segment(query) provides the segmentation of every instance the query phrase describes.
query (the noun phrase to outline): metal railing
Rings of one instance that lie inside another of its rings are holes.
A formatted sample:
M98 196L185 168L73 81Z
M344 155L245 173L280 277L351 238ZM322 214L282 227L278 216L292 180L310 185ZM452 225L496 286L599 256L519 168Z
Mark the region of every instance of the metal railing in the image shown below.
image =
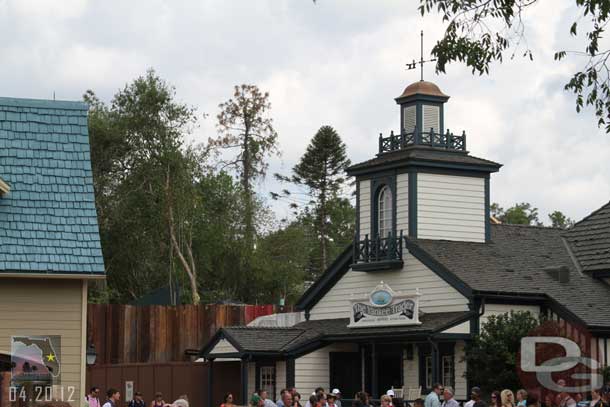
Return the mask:
M367 233L364 239L360 241L359 236L355 236L353 260L354 264L369 263L394 260L402 260L403 238L403 231L401 230L397 236L390 233L385 237L377 236L371 239Z
M447 130L447 133L437 133L432 129L427 132L421 132L415 127L411 133L405 130L400 134L396 134L392 131L389 136L385 137L381 134L379 136L379 154L383 153L400 150L410 146L421 145L447 149L452 150L466 151L466 135L463 131L461 135L456 135Z

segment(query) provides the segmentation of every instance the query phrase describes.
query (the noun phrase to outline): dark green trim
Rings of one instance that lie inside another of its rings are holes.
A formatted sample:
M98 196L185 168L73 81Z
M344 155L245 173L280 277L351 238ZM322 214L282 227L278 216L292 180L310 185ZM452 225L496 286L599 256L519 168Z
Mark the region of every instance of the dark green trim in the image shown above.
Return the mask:
M286 388L290 388L295 386L295 359L293 358L288 358L286 361Z
M417 238L417 171L412 171L408 173L408 236L412 238Z
M241 364L241 376L242 400L241 404L245 406L247 406L249 402L248 386L248 363L246 359L242 359Z
M360 185L361 179L356 179L356 217L355 234L356 236L360 236Z
M485 203L485 241L490 243L491 239L491 235L490 214L490 179L489 175L486 175L484 183Z
M316 281L301 297L296 303L295 308L299 311L307 311L311 309L336 283L349 269L349 267L353 260L353 243L344 249L344 250Z
M225 339L238 350L238 353L233 353L230 355L239 355L236 357L240 357L243 353L244 350L238 342L233 338L221 327L208 342L204 346L199 353L200 357L203 357L207 359L210 355L210 353L220 340ZM216 355L213 356L216 357Z
M397 260L391 260L379 261L367 263L359 263L351 264L350 266L353 271L372 272L380 272L392 270L402 269L404 264L403 260Z
M406 160L367 166L362 168L352 169L348 169L348 174L351 176L356 176L361 177L370 174L376 173L380 171L388 171L405 169L414 168L420 169L428 171L432 169L438 169L453 170L458 172L467 171L487 174L499 171L502 165L500 164L474 164L452 163L418 159L419 160L410 159Z
M393 220L392 231L392 235L396 235L396 202L397 196L396 185L396 174L382 174L370 180L370 205L371 215L370 213L371 225L370 229L371 231L370 238L376 237L379 233L378 229L379 203L379 193L384 186L388 186L392 195L392 214ZM379 237L385 237L384 235Z
M408 104L414 102L431 102L443 104L449 99L449 96L438 96L422 94L415 94L405 97L399 97L395 98L396 103L401 105Z
M430 255L422 249L415 243L408 238L405 238L405 244L410 253L414 256L426 266L459 292L470 300L472 297L472 290L469 286Z
M610 270L597 270L599 271L595 271L591 272L591 276L594 278L599 278L597 279L605 278L609 278L610 276Z
M213 376L214 368L213 370L214 363L214 359L210 359L208 362L208 378L207 382L208 390L207 399L208 405L209 407L213 407Z
M378 360L377 355L376 344L374 341L371 345L371 381L372 399L379 399L378 373Z

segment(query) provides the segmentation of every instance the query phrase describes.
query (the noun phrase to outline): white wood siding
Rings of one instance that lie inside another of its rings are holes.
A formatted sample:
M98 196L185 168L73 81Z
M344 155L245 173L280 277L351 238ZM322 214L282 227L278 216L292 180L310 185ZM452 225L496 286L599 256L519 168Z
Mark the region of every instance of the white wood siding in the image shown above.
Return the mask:
M430 131L431 127L436 134L440 131L440 110L438 106L428 105L423 104L423 127L422 132L427 133Z
M481 242L485 242L485 190L483 178L422 173L418 173L417 198L418 238L425 238Z
M359 181L359 204L360 208L359 210L360 214L359 233L361 239L364 239L364 236L371 233L371 184L370 180Z
M403 233L406 237L408 234L408 176L407 172L402 174L398 174L396 184L396 233L399 234L402 229Z
M359 350L357 344L333 344L312 352L295 360L295 386L303 396L304 401L308 399L309 395L319 386L328 389L331 387L329 376L329 352L355 352Z
M497 315L506 313L511 311L528 311L532 313L535 317L539 317L540 310L539 306L535 305L528 305L506 304L489 304L485 303L485 310L484 314L480 318L480 327L483 328L483 325L491 315Z
M225 339L221 339L216 345L210 353L214 354L229 353L237 353L238 351L229 341Z
M85 393L81 386L82 375L84 375L83 320L86 316L86 308L82 306L86 298L86 292L83 288L83 280L65 280L11 279L0 279L0 351L11 352L11 336L61 335L61 385L66 386L74 386L76 400L70 404L77 406L82 405L81 394Z
M275 401L280 398L280 393L282 389L286 388L286 361L277 361L276 364L276 400L272 400Z
M408 133L412 133L416 125L416 105L412 105L404 108L403 113L403 129Z
M460 324L445 330L441 332L443 333L452 333L469 334L470 332L470 321L466 321L466 322Z
M248 398L247 396L248 401L250 400L250 396L255 392L257 391L256 386L256 363L254 362L249 362L247 367L248 369Z
M465 345L464 341L457 341L454 349L455 383L455 398L459 400L463 400L467 399L467 395L466 370L466 362L462 360L465 355Z
M404 368L403 372L404 382L404 386L406 390L420 387L419 380L419 353L418 346L413 344L414 351L413 354L413 360L408 360L404 359Z
M468 300L452 287L405 250L403 255L404 265L402 270L370 273L349 270L335 285L310 311L310 319L350 318L350 307L349 300L350 296L359 296L368 295L373 288L382 281L388 284L396 292L403 292L410 293L419 288L422 294L420 298L420 309L424 312L434 312L468 311Z
M597 357L599 363L604 366L608 366L610 363L610 339L606 338L593 338L592 341L596 342L597 354L593 352L592 358ZM593 346L592 349L596 349Z

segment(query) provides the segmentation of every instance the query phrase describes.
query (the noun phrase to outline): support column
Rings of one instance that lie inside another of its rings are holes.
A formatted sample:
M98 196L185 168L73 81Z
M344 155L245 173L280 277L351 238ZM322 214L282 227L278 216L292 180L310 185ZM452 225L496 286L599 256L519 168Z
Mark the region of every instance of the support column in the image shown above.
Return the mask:
M372 358L371 362L372 376L372 381L371 385L372 397L374 399L379 399L378 378L378 365L377 356L376 345L373 341L372 346L372 350L371 354Z
M245 406L247 406L249 402L248 385L248 363L246 359L242 359L241 364L241 373L242 395L242 400L241 404Z
M431 341L431 346L432 368L432 382L433 386L436 383L440 383L439 370L440 365L439 356L438 344L434 341Z
M213 407L213 373L214 359L209 359L208 364L208 392L207 403L208 407Z
M295 359L293 358L288 358L286 361L286 388L290 388L295 387Z
M361 366L361 390L364 391L366 387L366 373L365 368L366 370L365 351L365 347L361 345L360 346Z

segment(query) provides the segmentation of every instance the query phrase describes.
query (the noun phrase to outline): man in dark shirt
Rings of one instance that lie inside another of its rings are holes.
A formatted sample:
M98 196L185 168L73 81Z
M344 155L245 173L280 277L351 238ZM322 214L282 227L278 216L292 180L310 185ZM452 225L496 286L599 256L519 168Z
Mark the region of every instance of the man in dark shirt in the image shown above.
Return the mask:
M128 407L146 407L146 404L143 399L142 394L141 392L135 392L133 400L129 401Z

